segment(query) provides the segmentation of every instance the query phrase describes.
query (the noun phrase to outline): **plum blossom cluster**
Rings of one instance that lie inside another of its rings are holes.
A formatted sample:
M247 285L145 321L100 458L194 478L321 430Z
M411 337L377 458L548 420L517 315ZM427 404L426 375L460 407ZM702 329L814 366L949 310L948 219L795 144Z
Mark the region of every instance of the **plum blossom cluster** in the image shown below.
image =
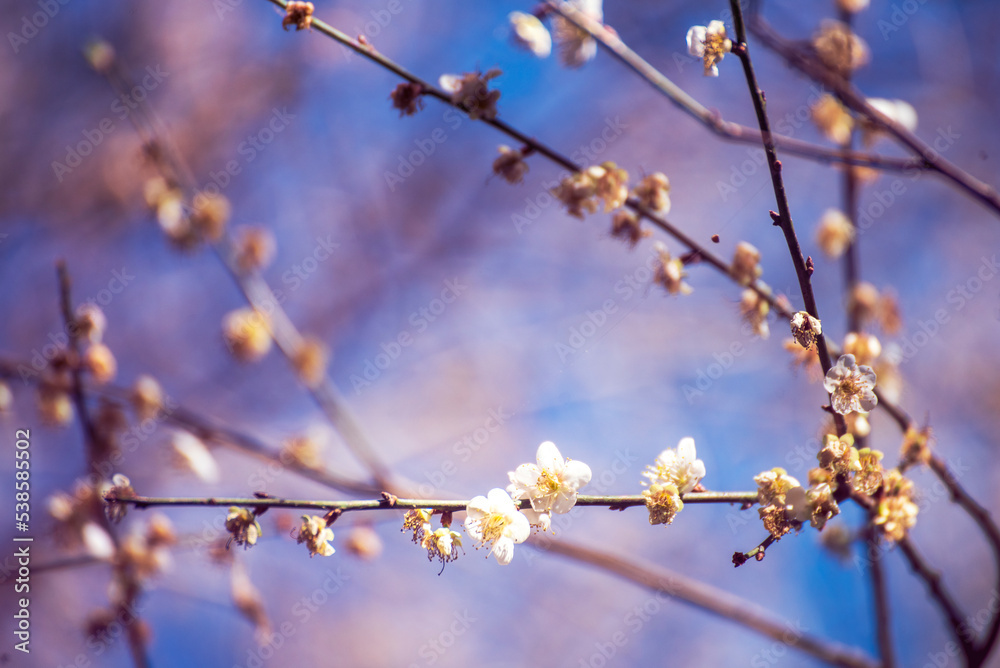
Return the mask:
M640 483L649 487L642 492L649 515L650 524L671 524L675 516L684 506L681 495L695 490L706 473L706 469L702 460L697 459L694 438L686 437L681 440L676 448L665 449L656 459L653 465L648 466L642 474L647 480Z
M803 488L798 480L779 467L755 476L758 487L759 516L772 537L778 539L793 530L799 530L807 520L816 529L823 530L827 522L840 512L838 502L854 494L870 498L874 503L873 523L891 543L901 540L915 523L918 509L913 500L913 485L898 469L884 471L882 465L883 453L867 448L856 449L852 433L841 437L827 433L823 447L817 456L819 466L808 472L809 488Z
M597 43L595 39L561 15L555 15L552 20L552 34L545 26L541 19L550 14L546 8L539 8L533 15L517 11L510 13L508 17L511 30L511 39L517 46L530 52L537 58L547 58L551 53L554 42L558 51L560 59L565 66L575 68L582 66L596 55ZM566 8L577 16L584 15L594 21L601 22L603 18L603 0L569 0Z
M462 546L461 537L459 533L451 529L451 513L447 512L442 515L441 522L441 527L435 530L430 522L434 510L428 509L415 509L405 513L402 531L412 530L413 542L418 544L427 551L428 560L438 559L442 565L442 570L448 562L458 559L458 551Z
M506 489L494 488L485 496L475 496L466 507L467 517L464 524L466 530L476 543L476 547L487 547L499 564L506 565L512 561L514 544L522 543L528 538L532 525L544 531L551 529L551 515L568 513L576 505L578 490L591 481L592 473L588 465L578 461L565 459L553 442L546 441L541 444L536 453L536 463L525 463L508 473L510 483ZM529 507L520 509L521 501L528 501Z

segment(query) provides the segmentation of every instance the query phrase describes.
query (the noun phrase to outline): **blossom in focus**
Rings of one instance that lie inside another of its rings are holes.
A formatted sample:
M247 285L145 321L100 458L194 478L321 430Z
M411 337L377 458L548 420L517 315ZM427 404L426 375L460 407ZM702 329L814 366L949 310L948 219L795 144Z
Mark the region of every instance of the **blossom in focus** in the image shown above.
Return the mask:
M549 440L539 445L536 454L536 464L524 463L508 474L510 482L507 491L513 500L528 499L533 510L538 513L559 514L569 512L576 503L577 491L591 480L592 472L588 465L580 461L564 459L556 445Z
M400 110L400 117L407 115L407 116L416 114L425 105L422 99L423 87L419 84L406 82L398 84L390 95L392 102L392 108Z
M217 463L210 451L202 441L188 431L179 431L174 433L171 439L171 444L180 464L195 473L198 478L205 482L212 483L217 482L219 478L219 468Z
M692 56L703 59L705 76L718 77L718 64L724 57L724 53L732 51L732 42L727 37L724 23L713 19L707 26L694 26L689 29L686 38L689 52Z
M647 466L642 475L648 479L650 484L674 484L681 495L692 491L706 474L706 469L702 460L697 459L694 438L686 437L681 439L676 448L664 449L651 466Z
M518 11L510 12L508 17L512 30L511 37L515 44L529 51L538 58L545 58L550 55L552 48L552 37L542 22L534 15Z
M669 483L654 483L642 492L649 515L649 521L650 525L663 524L671 524L676 515L684 506L680 493L676 485Z
M254 514L249 509L234 506L229 508L229 512L226 518L225 526L231 537L230 540L239 545L250 546L254 545L261 534L261 528Z
M330 543L334 538L334 533L327 525L326 518L319 516L302 515L302 522L296 539L297 543L306 543L311 556L332 556L336 551Z
M853 412L869 412L877 405L877 398L873 391L877 380L874 371L868 366L858 366L853 355L841 355L836 365L829 370L824 381L824 388L832 395L832 406L834 411L842 415Z
M530 524L528 518L520 512L516 504L504 489L494 488L485 496L477 496L472 499L466 509L467 517L464 523L465 529L477 543L477 547L487 545L499 564L506 565L512 561L514 545L525 541L530 534Z
M804 311L798 311L792 317L790 322L792 335L798 343L804 348L811 348L816 341L816 337L822 334L821 321Z

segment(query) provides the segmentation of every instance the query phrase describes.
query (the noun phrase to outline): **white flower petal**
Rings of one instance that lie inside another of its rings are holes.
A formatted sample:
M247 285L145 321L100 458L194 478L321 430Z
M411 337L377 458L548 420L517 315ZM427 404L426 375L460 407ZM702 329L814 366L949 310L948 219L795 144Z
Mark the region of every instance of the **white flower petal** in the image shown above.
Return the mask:
M563 469L565 462L556 445L550 441L546 441L539 445L536 455L537 462L539 468L557 472Z
M567 487L577 490L589 483L592 478L592 472L589 466L582 462L575 460L571 460L567 462L563 471L563 479Z
M688 32L686 37L689 54L700 59L704 56L705 41L707 36L707 28L704 26L693 26Z

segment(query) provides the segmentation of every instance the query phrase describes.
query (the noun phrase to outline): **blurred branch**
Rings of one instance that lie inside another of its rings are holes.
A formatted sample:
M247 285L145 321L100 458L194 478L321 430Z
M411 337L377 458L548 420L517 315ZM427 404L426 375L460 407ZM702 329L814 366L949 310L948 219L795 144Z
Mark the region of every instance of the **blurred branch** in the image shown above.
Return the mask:
M100 443L103 435L98 432L90 415L83 383L82 364L79 340L79 329L73 310L71 291L71 280L65 261L61 260L57 263L60 309L68 339L70 355L69 366L71 377L71 391L78 416L84 431L87 466L96 473L95 493L100 484L100 464L110 450ZM143 591L127 559L121 559L121 544L116 532L104 513L99 513L95 519L108 535L113 544L116 557L111 567L121 586L122 606L134 610L136 601ZM148 668L149 662L146 652L145 640L138 614L134 613L126 619L125 628L127 641L133 663L139 668Z
M760 130L721 119L718 112L706 108L625 44L616 33L564 0L545 0L545 4L568 21L590 35L613 55L676 105L716 134L726 139L743 143L758 144L763 140ZM929 169L928 163L919 159L895 158L848 150L826 148L789 137L774 135L775 146L790 154L825 163L837 163L865 166L883 170L903 171Z
M853 668L878 668L877 662L865 656L858 650L852 650L836 643L798 632L792 623L758 612L759 607L757 603L737 597L727 592L660 567L624 559L611 553L553 539L545 544L545 551L562 555L616 574L652 591L660 592L753 630L782 644L809 654L832 665Z
M882 668L892 668L896 665L891 632L891 617L885 573L881 559L877 558L869 560L872 589L876 635ZM866 531L869 541L875 540L876 536L872 522L873 516L869 513L869 523Z
M995 567L995 588L1000 588L1000 531L988 512L967 493L944 461L938 455L932 455L928 463L931 469L948 489L953 502L957 503L977 524L989 543L992 550ZM988 627L982 637L976 644L972 656L979 663L984 662L996 643L1000 629L1000 609L991 609Z
M967 172L941 157L939 153L900 124L873 108L867 101L862 93L802 48L783 38L763 19L755 18L750 24L750 30L763 44L783 58L787 64L834 92L843 103L892 135L896 140L922 159L932 170L939 173L1000 216L1000 196L994 188L980 181Z
M293 363L295 353L303 341L303 337L273 294L266 281L257 272L247 273L240 271L236 265L234 245L226 229L219 240L212 244L212 248L250 304L268 315L271 336L288 361ZM324 370L323 379L317 386L306 388L320 409L341 435L346 445L371 472L378 486L387 491L394 490L388 469L377 455L371 443L364 434L342 397ZM143 139L150 155L159 168L169 167L164 175L180 185L186 184L188 190L194 192L196 185L182 157L174 151L161 149L169 147L166 133L155 120L148 101L143 99L139 104L141 114L129 114L129 118ZM124 96L131 83L115 64L100 70L120 96ZM143 127L140 117L145 120L147 127Z

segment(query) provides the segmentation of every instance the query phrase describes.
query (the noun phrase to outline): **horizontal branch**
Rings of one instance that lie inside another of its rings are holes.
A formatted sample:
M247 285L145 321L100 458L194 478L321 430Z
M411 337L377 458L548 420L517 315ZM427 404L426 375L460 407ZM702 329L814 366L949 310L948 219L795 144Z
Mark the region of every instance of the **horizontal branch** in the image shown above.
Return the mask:
M366 500L322 501L272 498L164 497L149 497L141 496L119 497L110 495L105 498L111 502L131 504L138 508L161 506L243 507L254 508L297 508L327 511L337 509L345 512L371 510L402 509L431 509L441 511L465 511L471 500L398 499L394 497ZM758 492L693 492L681 496L684 502L696 504L713 503L729 503L752 504L757 502ZM577 506L603 506L617 509L627 507L645 505L645 499L640 495L612 496L592 496L580 495L577 499ZM530 508L530 500L516 501L521 509Z

